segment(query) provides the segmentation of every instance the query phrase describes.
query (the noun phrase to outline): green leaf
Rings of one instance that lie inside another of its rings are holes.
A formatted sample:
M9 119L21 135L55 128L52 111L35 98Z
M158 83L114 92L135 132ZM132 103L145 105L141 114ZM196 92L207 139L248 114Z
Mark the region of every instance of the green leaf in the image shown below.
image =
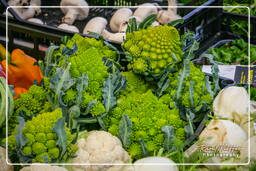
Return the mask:
M23 130L25 125L25 121L22 117L18 116L18 118L17 118L19 122L19 124L16 129L17 130L17 134L15 135L16 141L16 146L19 151L24 147L28 140L27 139L24 135L23 137Z
M60 157L62 157L65 153L67 149L67 136L64 128L65 124L65 118L60 118L55 124L53 129L53 133L54 131L57 135L58 139L56 143L56 145L58 145L61 149L61 153Z
M179 24L183 24L184 23L184 19L178 19L176 20L171 22L166 25L170 26L173 26L174 27L178 25Z
M179 73L178 78L178 83L177 90L175 95L175 99L178 101L180 101L180 97L181 99L184 84L182 84L186 81L186 77L189 75L190 69L190 64L189 66L190 61L189 59L185 59L183 65L183 70Z
M77 128L77 124L78 124L76 120L77 119L79 118L81 114L80 109L81 108L77 105L72 106L71 109L70 107L68 111L69 123L69 128L73 129Z
M122 76L120 72L116 72L118 73L110 74L109 73L108 79L104 81L103 90L103 101L107 114L116 104L116 97L122 89L124 89L126 85L126 81L125 77Z
M143 157L147 157L149 155L148 152L146 145L143 139L139 139L139 142L141 146L142 151L142 155Z
M97 117L97 120L101 128L105 131L107 131L107 127L104 122L102 117Z
M138 28L139 30L148 28L149 27L156 21L157 15L156 14L152 14L150 15L143 20L139 25Z
M69 56L75 53L76 51L77 53L78 47L76 43L75 42L72 48L70 48L66 46L62 49L62 54L68 56Z
M195 82L194 81L190 81L189 92L189 96L190 104L193 108L195 104L194 103L194 88Z
M46 53L45 62L44 61L45 65L44 70L42 71L44 76L47 77L48 77L50 73L52 68L51 65L53 61L53 52L61 47L57 46L53 46L55 45L51 46L48 48Z
M130 140L132 133L132 123L128 116L123 114L122 119L119 125L119 137L122 142L123 146L127 149L129 146L131 142Z
M212 98L213 98L215 94L214 93L212 90L211 84L209 80L209 76L205 76L205 83L207 91L208 91Z
M70 39L70 37L68 36L63 36L61 39L61 43L66 44L67 44L67 43Z
M174 128L171 126L163 126L162 129L162 131L165 135L164 146L164 150L168 152L168 153L173 151L175 150L174 143L175 139L174 132Z
M86 75L82 75L82 76L78 78L76 85L77 94L76 101L76 105L78 105L78 106L82 103L83 97L83 92L86 86L87 88L88 84L88 76Z
M137 21L136 23L136 19L137 18L133 17L128 21L128 26L126 32L129 33L133 32L138 30Z
M184 127L185 131L187 134L187 136L191 136L194 135L194 126L193 122L195 118L195 114L193 112L189 111L187 111L186 116L187 122L188 120L188 125L187 125Z

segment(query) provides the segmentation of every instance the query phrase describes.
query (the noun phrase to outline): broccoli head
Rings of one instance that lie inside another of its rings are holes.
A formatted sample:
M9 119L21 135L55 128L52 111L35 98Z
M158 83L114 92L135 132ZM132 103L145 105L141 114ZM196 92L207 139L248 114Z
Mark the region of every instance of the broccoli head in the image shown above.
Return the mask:
M162 103L150 90L145 93L131 92L125 96L120 97L118 101L117 107L105 118L105 122L108 127L108 131L114 135L118 136L119 129L119 125L123 114L126 114L132 122L132 129L131 144L128 148L128 151L131 156L136 159L142 157L142 152L139 140L143 139L149 153L153 155L153 152L157 151L163 146L164 140L164 134L161 130L162 127L167 125L169 126L173 126L175 131L175 135L177 139L184 140L185 138L185 132L184 130L185 122L179 118L179 111L176 109L169 109L168 105Z
M61 155L61 147L57 144L58 138L57 134L53 130L56 122L62 117L62 113L61 109L57 109L53 112L43 113L38 115L32 118L32 120L26 122L24 128L22 132L23 135L27 140L25 144L21 150L24 155L31 158L32 162L49 163L54 162L58 162ZM75 153L77 148L72 142L75 137L66 126L64 127L67 139L67 150L64 156L64 160L68 159ZM14 150L15 144L11 144L17 142L13 141L9 141L9 146L11 150ZM16 131L13 136L12 134L9 138L11 140L15 137Z
M157 27L150 27L146 29L137 31L131 33L127 33L126 40L123 45L125 51L129 53L128 57L131 58L128 68L136 73L147 75L150 74L156 75L160 74L167 65L179 62L183 53L181 48L181 44L180 37L179 33L175 27L167 26L159 26Z

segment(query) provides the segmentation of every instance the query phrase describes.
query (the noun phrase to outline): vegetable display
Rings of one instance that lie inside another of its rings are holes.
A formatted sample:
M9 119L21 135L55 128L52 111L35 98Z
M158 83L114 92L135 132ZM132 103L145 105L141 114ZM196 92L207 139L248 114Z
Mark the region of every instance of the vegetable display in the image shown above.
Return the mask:
M224 46L209 49L208 53L212 54L214 56L214 60L217 61L218 61L224 64L235 64L248 65L249 61L248 48L249 50L249 44L242 39L238 39L238 40L233 41L223 45ZM254 45L250 45L250 62L253 63L256 61L256 46Z
M48 47L45 57L40 60L36 60L20 49L13 49L7 60L4 47L0 45L0 57L3 75L0 79L0 146L8 149L6 158L15 166L9 168L16 171L34 170L107 171L143 171L158 170L173 171L214 170L223 169L218 166L203 166L206 162L215 163L220 162L227 163L244 162L247 158L245 152L251 150L245 143L254 140L250 135L255 136L255 130L250 132L247 128L253 128L253 122L249 122L249 118L255 119L255 88L251 87L251 95L247 90L249 85L225 86L219 74L222 70L217 66L222 63L227 64L239 63L245 65L248 58L247 48L251 46L251 55L253 62L256 54L254 45L248 45L242 38L218 48L209 49L205 56L211 64L211 74L207 75L202 72L203 67L196 64L201 45L195 33L185 30L181 30L178 25L185 21L177 15L177 9L169 7L176 4L176 0L168 0L168 9L162 9L155 4L146 3L133 10L126 8L121 8L116 11L110 23L110 28L114 33L108 31L108 20L98 16L89 16L89 9L85 9L81 13L73 8L61 9L65 15L62 22L70 24L87 17L91 19L87 24L84 30L87 34L91 34L97 38L85 37L77 33L70 37L62 37L59 44L52 44ZM230 156L221 157L224 144L236 151ZM120 45L108 41L105 35L118 36ZM202 165L186 166L182 163L202 163ZM74 6L83 3L88 6L85 1L74 1ZM36 166L36 163L50 164L42 167ZM70 5L67 1L63 0L61 4ZM142 10L147 6L149 10ZM173 18L179 19L172 22Z

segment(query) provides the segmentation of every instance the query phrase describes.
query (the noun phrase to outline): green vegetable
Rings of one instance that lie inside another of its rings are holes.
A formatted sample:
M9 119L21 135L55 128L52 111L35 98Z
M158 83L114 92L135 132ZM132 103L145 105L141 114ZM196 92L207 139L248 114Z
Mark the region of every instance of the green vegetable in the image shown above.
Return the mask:
M146 75L157 75L161 73L167 65L176 63L181 60L182 53L180 37L178 32L175 27L169 26L159 26L157 27L149 27L146 29L141 30L129 33L128 32L126 36L126 40L123 45L123 46L127 54L127 59L129 62L128 69L129 69L136 73Z
M46 94L48 93L43 89L45 88L36 85L32 85L27 93L22 93L19 98L14 101L14 113L11 117L8 124L9 130L7 130L11 133L18 123L17 117L20 116L24 117L27 121L27 119L31 119L32 117L45 112L49 112L51 109L51 104L48 100Z
M71 134L70 130L65 126L61 126L59 122L61 121L62 115L61 109L56 109L55 111L46 113L39 114L32 118L32 120L25 122L23 126L16 130L14 134L9 137L9 145L11 152L16 152L21 151L21 156L20 161L23 158L28 158L28 162L37 162L44 163L42 162L51 163L65 161L69 158L73 156L77 149L77 147L71 143L73 142L75 136ZM65 144L63 149L63 144L60 144L60 139ZM16 140L12 138L16 136ZM17 137L21 137L18 140Z
M179 81L179 79L184 70L185 69L183 69L178 72L169 74L170 85L168 90L167 91L168 93L162 96L161 99L168 99L170 100L169 104L172 106L174 105L172 99L170 99L170 97L179 98L175 100L178 100L184 108L189 109L195 112L200 110L205 104L209 104L212 102L213 98L208 91L207 88L205 78L206 80L204 73L191 62L190 62L187 69L186 74L183 81ZM176 87L180 87L182 89L180 89ZM168 102L168 100L165 101Z
M225 64L229 64L238 63L242 65L248 65L249 59L248 54L249 44L242 39L239 39L232 42L230 42L218 48L213 48L209 50L209 53L213 55L214 56L214 60ZM251 44L250 51L250 59L251 63L255 62L256 60L256 46L252 45Z
M127 94L122 94L118 100L117 107L104 118L104 121L108 127L108 131L114 135L128 139L126 135L120 135L120 127L122 132L129 136L129 141L125 141L125 145L130 144L128 148L127 148L130 155L135 159L140 158L145 151L145 148L149 154L153 154L154 151L158 151L164 144L164 134L161 129L164 126L168 125L173 126L176 137L181 140L185 140L185 134L184 129L185 123L180 119L179 115L179 111L176 109L171 109L154 95L151 90L149 90L143 93L138 86L139 91L127 91ZM128 90L134 88L134 87L128 85L133 85L127 76L128 81L127 85ZM143 149L140 142L144 142L145 145ZM131 129L131 135L126 131ZM122 123L128 126L121 126ZM143 81L139 84L144 85ZM131 123L128 123L130 119Z

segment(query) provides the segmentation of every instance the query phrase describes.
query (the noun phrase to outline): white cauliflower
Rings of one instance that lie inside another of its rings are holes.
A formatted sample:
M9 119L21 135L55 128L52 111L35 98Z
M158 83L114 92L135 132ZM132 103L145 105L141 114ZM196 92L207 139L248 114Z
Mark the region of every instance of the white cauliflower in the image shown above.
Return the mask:
M20 170L21 171L66 171L68 170L62 167L57 166L45 165L31 165L26 167L25 167Z
M6 157L6 149L5 149L1 147L0 148L0 171L13 171L13 169L14 171L13 166L7 164L6 159L7 155Z
M72 162L74 163L87 164L92 164L92 165L83 166L79 165L77 165L73 166L73 170L78 171L78 170L83 171L118 171L122 170L123 166L115 165L117 166L109 165L93 165L93 164L106 163L127 163L130 159L130 157L127 152L123 149L121 141L116 137L107 132L103 131L92 131L90 132L89 132L87 137L83 137L78 139L77 144L79 148L76 154L76 158L74 158Z

